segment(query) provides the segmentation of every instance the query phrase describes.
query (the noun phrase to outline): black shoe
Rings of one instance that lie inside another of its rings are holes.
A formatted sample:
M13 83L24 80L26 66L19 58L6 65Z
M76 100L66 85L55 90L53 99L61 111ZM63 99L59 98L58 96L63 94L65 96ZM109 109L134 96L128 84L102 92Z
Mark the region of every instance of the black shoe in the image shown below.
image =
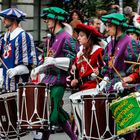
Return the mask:
M64 132L62 127L58 125L53 125L52 128L52 133L60 133Z

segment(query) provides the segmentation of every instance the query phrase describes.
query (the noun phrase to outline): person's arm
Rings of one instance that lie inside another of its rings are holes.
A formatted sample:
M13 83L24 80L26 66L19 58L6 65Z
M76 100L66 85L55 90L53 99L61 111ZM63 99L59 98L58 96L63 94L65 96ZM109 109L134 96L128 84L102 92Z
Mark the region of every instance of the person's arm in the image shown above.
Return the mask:
M19 65L13 68L8 69L7 72L8 77L11 78L17 75L19 75L28 74L29 72L28 68L26 67L28 66L23 65Z

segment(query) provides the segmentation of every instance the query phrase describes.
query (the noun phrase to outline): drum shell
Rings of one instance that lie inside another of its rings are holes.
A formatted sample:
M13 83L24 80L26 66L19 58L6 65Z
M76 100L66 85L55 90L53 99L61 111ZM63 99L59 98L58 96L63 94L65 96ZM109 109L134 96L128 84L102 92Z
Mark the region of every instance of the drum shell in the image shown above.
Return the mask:
M5 93L1 95L0 96L0 108L1 106L0 113L0 123L1 121L0 129L0 133L1 137L6 138L15 138L19 136L17 135L22 136L23 136L27 133L26 132L17 130L17 105L16 98L17 93L16 92L14 93Z
M48 108L46 101L45 103L46 95L45 96L46 89L46 85L42 83L37 84L31 83L26 83L25 85L21 84L19 84L18 89L18 105L19 119L19 123L18 123L20 128L23 129L43 129L43 127L47 127L48 125L48 113L47 106ZM40 122L38 121L41 120ZM24 99L25 97L25 101ZM36 106L36 110L35 108Z
M89 89L87 90L81 91L74 94L70 96L70 99L72 103L72 106L75 119L80 139L82 138L87 139L85 138L98 139L112 139L116 137L116 129L115 122L112 116L112 112L109 109L109 102L110 102L118 97L117 96L116 93L108 94L103 94L105 93L99 94L97 89ZM95 118L95 114L96 116L98 118ZM107 123L108 121L108 125L107 127ZM99 128L99 133L98 131ZM109 131L108 129L109 127Z
M109 127L111 134L112 134L116 135L114 134L115 128L115 124L113 116L112 118L112 113L109 109L107 112L106 108L107 102L109 103L110 102L114 99L116 98L114 96L112 99L112 97L107 98L107 96L102 94L98 94L100 95L94 95L96 96L92 97L89 95L87 95L83 96L84 106L84 113L85 123L85 127L86 135L92 137L99 138L98 132L97 130L97 126L98 124L100 136L102 136L106 130L107 124L107 119L108 119L109 123ZM94 114L93 116L93 120L91 116L92 116L92 108L93 102L94 100L97 119L97 123L98 123L96 126L96 119ZM112 136L108 133L106 133L103 138L109 138ZM108 112L109 117L110 118L107 118L107 114ZM92 124L91 122L92 120Z

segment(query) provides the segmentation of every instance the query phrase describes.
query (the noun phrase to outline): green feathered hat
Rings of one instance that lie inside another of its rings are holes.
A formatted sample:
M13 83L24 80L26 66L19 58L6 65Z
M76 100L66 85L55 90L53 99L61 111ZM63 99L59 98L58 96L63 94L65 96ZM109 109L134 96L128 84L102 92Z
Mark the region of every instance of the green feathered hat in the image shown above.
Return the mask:
M111 23L116 25L121 26L126 28L130 26L126 23L127 21L127 19L124 14L117 13L113 13L111 14L105 15L101 17L101 20L106 23Z
M60 21L65 21L67 19L68 15L68 13L64 10L58 7L50 7L48 8L44 8L42 11L42 15L40 16L44 19L49 19L47 18L54 19Z

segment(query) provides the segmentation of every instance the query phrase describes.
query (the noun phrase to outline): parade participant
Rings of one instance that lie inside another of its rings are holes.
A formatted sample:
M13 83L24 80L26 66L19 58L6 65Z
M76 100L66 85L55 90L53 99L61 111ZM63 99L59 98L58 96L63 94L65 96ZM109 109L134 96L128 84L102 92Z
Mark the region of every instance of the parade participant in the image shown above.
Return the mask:
M77 40L78 34L75 30L75 29L77 25L77 24L82 23L80 20L75 19L73 20L69 23L71 26L73 30L73 35L72 33L73 38Z
M140 83L139 85L140 81L140 76L139 71L140 69L139 64L133 64L129 69L127 72L127 76L123 77L123 80L116 83L115 82L114 89L116 91L118 92L116 93L123 93L125 89L125 88L129 88L127 89L133 88L133 92L138 91L140 91Z
M1 60L2 64L4 79L4 83L3 92L10 91L16 91L18 82L22 79L22 82L28 82L29 78L29 72L31 71L32 67L35 67L36 66L38 62L36 49L34 43L33 38L30 33L25 32L20 26L19 28L19 23L25 19L26 15L25 13L21 11L16 8L10 8L0 12L0 16L3 17L3 24L7 31L4 35L5 36L1 38L0 43Z
M69 18L69 24L72 20L76 20L74 19L79 20L83 23L84 22L84 18L80 11L76 9L75 9L71 11Z
M100 33L94 28L90 26L83 24L78 24L76 28L76 29L79 33L78 40L81 46L80 45L80 50L77 54L77 56L75 62L72 67L72 70L76 71L72 73L74 73L73 79L74 78L71 82L71 86L74 87L79 86L81 91L82 90L93 88L96 88L97 83L96 76L97 75L99 74L100 67L100 63L101 63L98 59L98 58L102 58L102 50L103 50L99 45L98 40L99 42L99 37L102 37L102 34ZM93 69L91 67L92 65Z
M130 68L131 64L124 63L124 60L131 61L137 61L138 56L139 52L139 47L133 44L132 43L132 38L125 33L125 31L128 26L126 22L127 20L123 14L115 13L107 15L103 16L102 16L101 20L106 23L106 29L109 35L114 37L110 43L109 43L105 49L105 52L103 57L105 62L106 63L101 72L104 77L104 81L103 79L99 84L100 88L100 91L107 91L105 92L110 93L114 92L114 91L113 87L116 82L123 80L123 78L121 78L126 76L126 71ZM132 139L133 136L131 134L129 135L123 136L127 139ZM129 90L122 94L125 95L129 94Z
M51 33L51 38L49 42L49 46L46 46L48 51L46 56L45 52L44 51L44 56L45 56L43 64L34 69L31 73L31 77L33 77L38 73L45 73L45 77L43 78L42 82L46 83L50 89L50 96L52 107L52 111L50 116L50 120L51 124L55 124L59 123L63 129L68 135L71 139L72 140L77 140L77 138L73 132L72 133L71 127L69 121L69 117L68 113L63 110L62 105L62 100L66 86L66 78L68 74L68 70L75 57L77 52L76 51L75 41L73 40L72 36L63 29L64 25L63 23L68 15L68 13L62 9L57 7L51 7L43 9L43 13L42 17L47 25L47 27ZM42 139L47 139L48 135L45 138L45 134Z
M129 25L133 25L133 18L134 18L136 14L133 10L132 8L133 7L128 6L124 7L123 13L125 14L127 18L127 22Z
M88 25L93 27L98 31L100 31L101 22L99 18L97 17L92 17L94 18L90 18L88 22Z
M129 27L127 31L128 35L129 35L135 40L139 41L140 33L140 16L136 14L134 18L133 19L133 26Z
M126 73L128 74L124 77L123 76L123 81L120 81L116 83L115 82L114 89L115 90L119 93L120 91L121 93L125 90L123 89L128 87L127 86L128 83L133 84L133 88L135 91L139 90L140 86L137 84L140 82L139 71L139 64L134 64L136 63L140 63L138 62L130 62L128 63L133 64L127 71ZM127 32L129 36L130 36L135 40L132 40L134 45L136 42L138 46L139 44L140 28L140 20L139 22L140 17L139 15L135 15L134 19L133 20L133 26L132 26L129 28L128 28ZM134 85L135 83L136 85L136 86ZM138 49L137 51L139 51Z
M101 20L106 23L106 29L109 35L114 37L114 39L109 43L105 49L105 52L103 57L106 64L103 69L102 72L103 77L104 75L104 80L103 80L99 83L100 87L100 89L102 92L105 88L107 93L108 91L109 93L114 91L113 88L114 82L115 84L118 80L119 82L121 78L122 77L126 75L126 72L130 66L130 64L128 64L124 63L124 60L127 60L132 61L130 60L136 61L138 57L139 52L138 54L137 50L139 50L138 46L132 44L132 38L128 36L125 32L125 31L128 26L126 23L126 19L124 15L122 14L117 13L113 13L108 15L102 16Z

